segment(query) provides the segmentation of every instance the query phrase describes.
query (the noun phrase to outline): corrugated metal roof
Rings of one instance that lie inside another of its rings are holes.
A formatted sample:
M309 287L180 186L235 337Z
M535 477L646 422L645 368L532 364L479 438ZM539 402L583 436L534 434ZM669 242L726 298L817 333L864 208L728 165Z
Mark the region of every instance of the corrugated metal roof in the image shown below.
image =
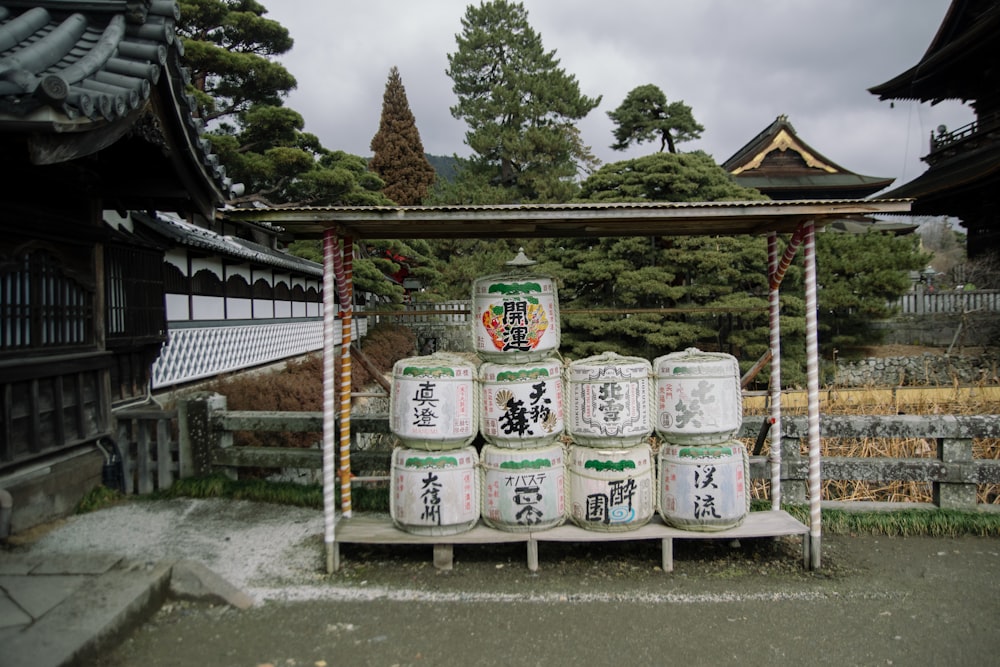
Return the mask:
M226 257L261 265L284 269L319 277L324 273L320 264L243 239L231 236L218 234L210 230L187 222L172 214L162 213L155 217L132 212L132 218L153 231L181 245L203 250Z
M804 221L812 220L821 226L829 221L854 215L908 212L911 200L812 200L697 202L598 203L419 207L311 207L268 209L229 209L223 214L234 221L266 221L281 227L298 238L320 238L328 228L359 239L471 238L496 238L709 235L763 234L768 232L791 233Z

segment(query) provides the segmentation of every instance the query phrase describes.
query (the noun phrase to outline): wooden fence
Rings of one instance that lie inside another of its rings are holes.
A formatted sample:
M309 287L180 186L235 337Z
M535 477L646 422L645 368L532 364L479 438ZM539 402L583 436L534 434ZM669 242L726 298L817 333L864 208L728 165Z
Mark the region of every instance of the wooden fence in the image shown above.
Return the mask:
M920 287L914 291L908 292L888 305L899 308L901 314L906 315L960 314L973 312L992 313L1000 312L1000 290L941 290L932 292Z
M823 480L860 480L884 483L900 482L926 482L933 487L933 506L943 508L1000 510L1000 504L979 503L976 492L981 486L1000 484L1000 459L973 457L974 439L1000 440L1000 415L957 416L953 415L903 415L881 416L821 416L821 436L825 439L920 439L931 446L923 457L824 457L822 464ZM292 412L228 411L224 397L217 394L183 401L178 408L180 428L177 461L171 456L169 465L198 475L226 469L237 476L240 468L322 468L322 454L320 448L286 448L233 446L234 431L317 432L317 443L323 426L320 412ZM783 418L781 479L783 498L788 503L807 503L808 462L803 451L808 426L804 417ZM367 449L358 444L363 434L389 434L388 415L352 416L351 459L355 481L388 480L391 452L389 448ZM851 509L922 508L928 504L908 502L880 503L849 503ZM757 439L764 417L745 417L739 437L752 442ZM770 465L765 456L751 456L751 479L770 480ZM147 456L144 464L140 447L135 468L140 471L166 457Z

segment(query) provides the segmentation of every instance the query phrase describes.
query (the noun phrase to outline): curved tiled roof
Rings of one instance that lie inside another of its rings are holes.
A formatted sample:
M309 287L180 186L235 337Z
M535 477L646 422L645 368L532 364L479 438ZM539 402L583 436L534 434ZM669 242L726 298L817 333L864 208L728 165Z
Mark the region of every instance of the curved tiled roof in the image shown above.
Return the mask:
M176 0L52 0L37 2L0 0L0 132L68 136L103 133L102 139L78 144L74 149L53 150L51 142L32 153L32 164L50 164L103 150L129 131L157 134L140 124L143 109L154 96L173 127L159 129L164 141L173 140L172 150L188 153L183 167L205 181L216 207L233 186L206 139L201 137L202 121L194 117L195 102L184 90L190 77L179 61L184 49L174 31L181 11Z
M208 251L212 253L246 262L282 269L294 271L317 277L322 277L323 271L320 264L244 239L227 235L221 235L208 229L190 223L170 214L161 214L153 216L132 212L132 219L158 234L181 245Z

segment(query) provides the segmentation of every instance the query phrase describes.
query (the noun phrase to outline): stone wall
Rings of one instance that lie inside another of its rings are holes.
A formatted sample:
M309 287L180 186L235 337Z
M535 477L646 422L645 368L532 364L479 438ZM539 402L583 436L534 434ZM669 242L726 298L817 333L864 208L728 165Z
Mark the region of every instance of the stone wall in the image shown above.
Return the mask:
M874 327L883 333L883 344L919 345L947 347L955 343L970 346L986 346L995 344L1000 337L1000 316L996 313L959 313L955 314L900 315L889 320L875 322Z
M964 385L984 383L996 384L1000 379L1000 352L995 351L973 356L946 354L942 348L941 354L927 353L917 356L904 356L880 358L870 358L852 361L837 360L835 382L837 386L855 387L868 386L939 386L957 383Z

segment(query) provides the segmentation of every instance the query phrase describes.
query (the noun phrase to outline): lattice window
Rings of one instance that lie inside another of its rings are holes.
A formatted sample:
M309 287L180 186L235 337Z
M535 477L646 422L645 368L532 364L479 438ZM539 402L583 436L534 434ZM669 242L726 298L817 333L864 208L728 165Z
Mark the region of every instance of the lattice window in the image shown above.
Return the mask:
M127 339L132 342L163 340L166 334L163 265L162 252L132 246L109 244L106 249L105 260L107 314L107 333L109 345L119 339Z
M0 354L31 350L85 346L93 343L93 293L63 271L57 258L45 250L36 249L6 262L0 262Z

